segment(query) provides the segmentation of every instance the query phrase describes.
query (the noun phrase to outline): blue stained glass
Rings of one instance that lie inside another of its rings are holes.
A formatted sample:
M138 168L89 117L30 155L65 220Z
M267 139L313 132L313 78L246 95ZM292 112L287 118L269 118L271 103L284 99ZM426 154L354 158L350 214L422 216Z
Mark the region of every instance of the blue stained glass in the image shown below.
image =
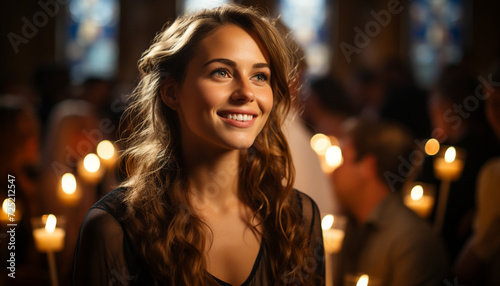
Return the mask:
M107 79L114 77L116 75L118 55L118 44L119 0L70 0L69 5L66 33L65 56L70 65L72 79L76 82L80 82L89 77L99 77Z
M458 63L462 58L463 54L464 20L463 0L416 0L411 2L410 15L410 52L412 61L412 65L417 79L422 86L427 87L433 84L443 66L447 64Z

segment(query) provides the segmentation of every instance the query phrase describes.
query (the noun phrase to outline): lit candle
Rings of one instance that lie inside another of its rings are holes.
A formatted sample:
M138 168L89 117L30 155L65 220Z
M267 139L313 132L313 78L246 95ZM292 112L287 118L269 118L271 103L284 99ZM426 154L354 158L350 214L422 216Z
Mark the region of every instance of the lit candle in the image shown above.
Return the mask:
M0 215L0 221L3 223L8 223L10 218L9 215L9 213L14 213L15 211L15 203L10 200L8 198L4 200L2 204L2 209Z
M326 271L325 280L325 286L333 286L333 260L332 255L339 252L342 246L343 240L344 239L346 219L344 216L335 215L327 214L322 220L321 224L323 232L323 236L325 255L325 267Z
M97 146L97 154L100 158L103 164L104 165L109 168L113 166L116 161L116 157L117 157L115 148L113 144L113 143L108 140L102 140Z
M339 252L342 246L342 243L344 238L345 232L343 228L338 228L334 227L335 218L339 219L339 216L327 215L322 219L322 224L324 243L325 252L331 254Z
M440 144L438 140L434 138L430 138L426 143L424 147L425 151L427 155L432 156L436 155L439 151L440 147Z
M443 157L439 157L435 158L434 162L435 176L442 180L453 181L458 179L461 175L463 168L463 160L457 158L457 150L453 147L448 147Z
M40 252L56 252L60 251L64 248L65 230L57 226L57 217L51 214L50 215L42 217L42 222L45 218L45 227L41 228L33 228L33 236L35 243L36 249Z
M404 197L404 202L407 207L411 209L421 217L426 219L430 214L432 210L434 203L434 197L430 195L424 194L424 189L422 185L417 184L412 188L410 193Z
M90 183L96 183L102 178L103 172L100 161L99 157L93 153L89 153L91 154L86 155L84 159L80 162L77 168L78 170L78 174L81 178Z
M62 176L58 191L58 198L66 204L71 205L77 204L81 197L81 192L79 189L74 175L70 173L66 173Z

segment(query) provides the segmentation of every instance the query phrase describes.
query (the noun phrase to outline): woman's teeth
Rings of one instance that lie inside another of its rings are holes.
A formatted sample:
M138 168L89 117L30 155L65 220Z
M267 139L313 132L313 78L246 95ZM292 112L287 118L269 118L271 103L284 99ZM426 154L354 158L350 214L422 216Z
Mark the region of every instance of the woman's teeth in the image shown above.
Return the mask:
M251 121L253 119L253 115L241 114L226 114L224 117L235 120L240 121Z

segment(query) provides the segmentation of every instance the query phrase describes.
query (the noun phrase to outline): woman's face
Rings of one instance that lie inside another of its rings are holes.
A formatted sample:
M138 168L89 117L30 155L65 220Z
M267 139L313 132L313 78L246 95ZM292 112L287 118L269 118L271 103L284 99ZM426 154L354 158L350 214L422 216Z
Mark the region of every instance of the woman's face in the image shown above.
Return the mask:
M251 35L241 28L235 25L224 25L202 40L194 51L194 55L187 67L185 79L181 86L175 88L175 109L178 114L180 122L182 142L184 148L196 148L196 150L231 149L246 149L250 147L265 124L273 106L273 91L270 84L271 71L269 61L262 51L259 43Z

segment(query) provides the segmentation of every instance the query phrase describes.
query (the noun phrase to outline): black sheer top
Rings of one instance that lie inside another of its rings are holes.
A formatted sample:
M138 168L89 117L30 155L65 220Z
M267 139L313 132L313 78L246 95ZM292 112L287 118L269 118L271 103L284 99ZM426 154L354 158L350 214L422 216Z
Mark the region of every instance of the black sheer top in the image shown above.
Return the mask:
M95 204L88 212L82 224L76 248L73 278L73 285L154 285L148 274L148 270L144 268L145 264L141 261L133 243L130 238L122 221L127 207L123 202L125 189L120 188L111 192ZM301 212L306 228L311 234L311 247L315 263L311 263L311 259L306 258L309 266L302 270L303 275L313 274L324 278L324 260L323 243L319 211L317 205L310 197L299 191L295 191L300 203L297 211ZM262 243L250 275L242 285L259 286L274 285L274 281L269 281L267 256L265 248ZM215 277L210 276L221 285L231 285ZM318 281L318 285L324 283Z

